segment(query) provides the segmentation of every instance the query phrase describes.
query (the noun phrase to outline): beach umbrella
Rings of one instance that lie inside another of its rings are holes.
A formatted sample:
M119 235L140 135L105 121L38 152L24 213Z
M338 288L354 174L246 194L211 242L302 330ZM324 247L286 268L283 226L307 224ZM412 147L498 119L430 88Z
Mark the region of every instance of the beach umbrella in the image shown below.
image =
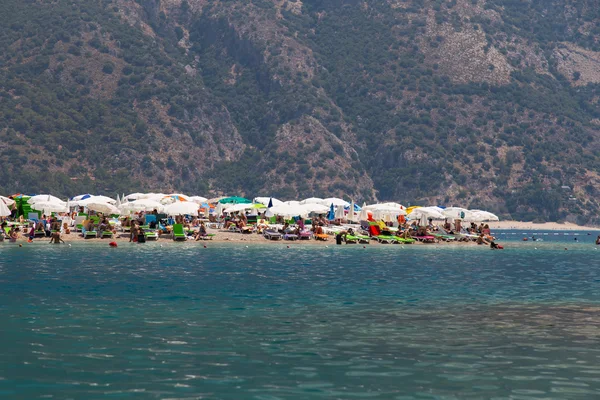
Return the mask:
M194 202L198 204L208 203L207 202L207 198L200 196L191 196L193 197L189 197L189 201Z
M122 204L120 210L123 212L131 212L148 211L152 211L155 209L159 211L163 210L164 206L160 203L154 200L146 199L141 199L135 201L127 202Z
M105 214L119 214L122 212L117 207L109 203L103 202L90 202L85 205L85 206L88 210L97 212Z
M496 215L486 211L478 210L469 210L470 214L467 216L467 220L471 222L478 222L495 221L499 221L499 219Z
M268 208L262 204L258 203L251 203L249 204L236 204L226 207L224 211L229 213L231 212L235 212L253 209L261 209Z
M115 205L117 208L121 206L121 201L118 194L117 193L117 197Z
M305 215L309 213L301 205L297 205L279 204L281 205L274 206L268 209L264 214L268 217L276 216L277 215L285 217L291 217Z
M49 203L53 203L65 205L65 202L64 202L60 199L54 196L50 195L38 195L30 197L27 201L27 203L32 204L34 204L40 202Z
M122 198L128 201L132 201L140 199L145 198L146 194L145 193L141 193L137 192L139 193L133 193L126 196L123 196Z
M273 199L271 198L270 197L267 208L269 208L273 207Z
M181 194L168 194L170 195L163 196L160 200L161 204L172 204L176 202L185 202L189 201L189 197L185 195Z
M305 200L300 201L300 204L310 204L314 203L321 204L323 203L323 199L314 197L310 197L312 198L303 199ZM329 206L329 204L326 204L326 206Z
M445 219L444 215L435 209L430 207L420 207L412 210L412 211L409 215L412 220L418 220L424 216L427 219L432 219L441 220Z
M342 220L346 218L345 217L344 206L337 206L335 213L335 218L338 219Z
M329 198L322 200L321 204L328 205L332 204L337 207L338 206L347 207L351 204L346 201L342 199L338 198Z
M254 203L260 203L266 205L270 203L273 204L270 206L280 205L278 204L283 204L283 201L277 199L272 197L255 197L253 200Z
M218 203L216 207L214 212L217 217L221 216L225 207L224 206L222 203Z
M295 206L301 205L299 201L291 200L289 201L287 201L282 204L288 205Z
M327 217L328 220L331 221L335 219L335 215L334 206L335 205L331 204Z
M351 201L347 218L350 221L355 221L354 214L355 205L353 201Z
M198 216L199 205L193 202L176 202L169 205L164 208L164 212L169 216L180 215L191 215Z
M7 205L3 202L5 201L0 201L0 217L4 217L12 215L11 214L11 212Z
M39 201L31 205L31 208L38 211L42 211L45 214L49 214L53 212L57 213L68 212L68 210L66 207L66 203L62 204L54 202L44 201Z
M363 205L361 208L361 210L358 219L360 221L364 221L368 220L368 211L366 207L366 203L363 203Z
M90 195L92 194L87 193L89 194L84 194L76 196L70 199L73 201L78 201L86 199L92 196Z
M222 204L229 204L252 203L252 201L248 199L241 197L234 196L232 197L228 197L220 199L218 202Z
M10 206L14 204L15 202L14 200L4 196L0 196L0 200L2 200L2 201L5 205Z
M306 204L299 205L307 214L314 213L323 214L328 212L330 208L321 204L309 203L308 203Z
M470 211L464 208L458 207L446 207L442 212L443 215L448 218L454 220L461 219L459 220L464 220L470 213Z

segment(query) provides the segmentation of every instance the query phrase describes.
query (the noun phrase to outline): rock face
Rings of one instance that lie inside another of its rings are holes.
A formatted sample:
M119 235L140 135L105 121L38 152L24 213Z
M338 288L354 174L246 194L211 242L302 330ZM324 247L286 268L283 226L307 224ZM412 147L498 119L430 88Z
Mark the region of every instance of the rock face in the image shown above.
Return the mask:
M515 218L594 222L598 211L600 98L600 8L589 2L518 2L506 0L326 0L115 0L70 2L66 0L22 2L9 0L0 19L0 156L6 168L0 170L0 192L26 191L65 194L92 191L111 193L135 190L192 191L204 194L229 193L286 197L341 196L360 202L379 200L481 207ZM569 186L573 190L566 194L560 187Z

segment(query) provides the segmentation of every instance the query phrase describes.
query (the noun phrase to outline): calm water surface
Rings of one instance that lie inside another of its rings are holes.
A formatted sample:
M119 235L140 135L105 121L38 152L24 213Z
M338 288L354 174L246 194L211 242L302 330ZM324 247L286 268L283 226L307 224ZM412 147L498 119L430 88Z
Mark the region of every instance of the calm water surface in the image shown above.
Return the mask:
M121 245L117 250L99 245L52 246L40 243L19 248L7 243L0 245L0 399L55 399L306 399L310 398L451 399L599 399L600 395L600 253L592 243L595 236L548 237L544 242L521 242L521 232L501 252L475 246L309 246L288 248L284 245L250 246L208 243L208 248L187 244Z

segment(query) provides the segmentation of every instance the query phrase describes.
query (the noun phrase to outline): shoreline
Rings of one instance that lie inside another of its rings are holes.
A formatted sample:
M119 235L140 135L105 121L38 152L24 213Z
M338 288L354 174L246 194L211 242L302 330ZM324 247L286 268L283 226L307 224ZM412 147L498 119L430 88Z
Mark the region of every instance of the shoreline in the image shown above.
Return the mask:
M552 222L538 223L522 221L502 221L496 222L483 223L488 224L491 230L523 230L546 231L600 231L600 227L581 226L579 225L567 222L563 223Z

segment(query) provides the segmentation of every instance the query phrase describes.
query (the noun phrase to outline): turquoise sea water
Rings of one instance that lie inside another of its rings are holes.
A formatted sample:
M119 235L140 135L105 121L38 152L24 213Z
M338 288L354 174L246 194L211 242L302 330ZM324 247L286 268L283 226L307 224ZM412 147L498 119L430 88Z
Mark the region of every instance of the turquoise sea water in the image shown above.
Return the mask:
M504 251L494 251L478 246L302 246L270 245L246 247L240 244L170 244L160 247L160 243L121 245L116 249L83 243L68 246L37 243L20 248L4 242L0 247L0 399L55 399L306 399L311 398L454 399L600 399L600 250L592 244L596 236L550 236L542 242L521 242L521 234L510 236Z

